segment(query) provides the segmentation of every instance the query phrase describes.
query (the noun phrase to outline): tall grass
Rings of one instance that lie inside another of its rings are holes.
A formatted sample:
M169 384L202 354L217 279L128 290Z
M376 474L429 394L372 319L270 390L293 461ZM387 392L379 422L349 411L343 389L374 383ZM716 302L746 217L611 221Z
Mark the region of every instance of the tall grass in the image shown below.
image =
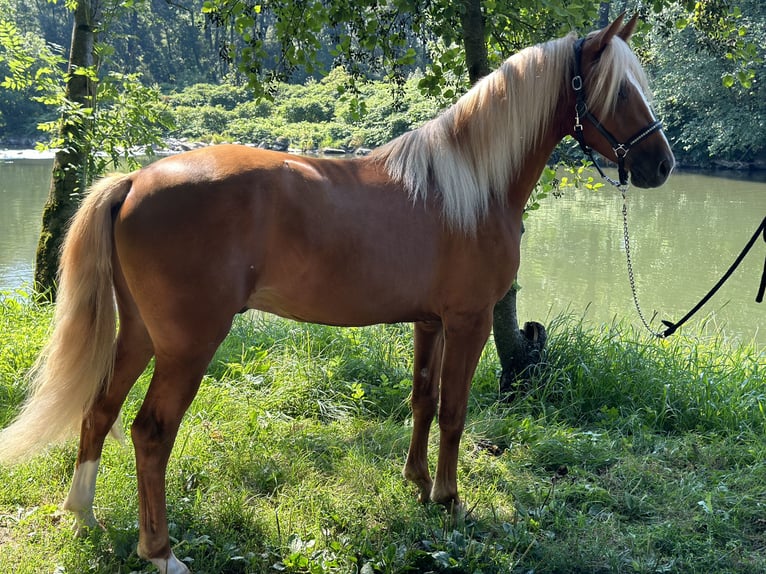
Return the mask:
M721 336L696 335L655 342L620 324L592 327L565 316L551 323L547 360L515 402L508 405L496 392L497 359L490 344L477 369L459 465L461 491L471 514L458 524L438 507L418 505L413 487L399 476L409 440L411 329L407 324L347 330L296 323L249 313L239 319L215 357L179 433L168 474L168 506L175 549L197 573L448 572L766 572L766 476L763 385L766 355L753 345L728 345ZM96 513L107 529L75 540L58 506L69 486L77 444L71 443L51 450L47 455L14 468L0 468L0 572L151 572L150 567L135 555L137 504L133 450L108 441L98 481ZM51 309L22 298L1 297L0 422L7 423L24 397L24 375L45 340ZM125 404L125 425L134 417L152 374L150 368L139 380Z
M669 432L697 431L702 432L764 432L766 397L766 360L763 352L753 344L728 346L720 333L710 336L695 335L667 340L650 339L639 331L614 324L595 329L586 327L580 322L561 323L560 318L554 325L549 360L538 376L535 399L558 406L568 420L577 423L641 424L658 431Z

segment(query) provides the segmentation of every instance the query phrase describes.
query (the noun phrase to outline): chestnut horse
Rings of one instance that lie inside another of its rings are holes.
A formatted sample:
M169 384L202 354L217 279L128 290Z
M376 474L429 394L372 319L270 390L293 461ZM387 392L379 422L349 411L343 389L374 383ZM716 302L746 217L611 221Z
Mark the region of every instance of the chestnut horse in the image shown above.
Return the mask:
M627 43L635 25L635 18L623 26L623 17L579 42L572 35L521 51L480 82L440 116L362 158L351 160L314 159L232 145L217 146L166 158L133 173L105 178L95 185L74 218L62 252L59 295L51 339L34 369L32 394L16 420L0 436L0 460L13 461L68 435L73 426L80 426L80 444L72 487L63 506L74 513L80 531L97 525L93 511L96 477L105 436L115 426L127 393L153 356L156 361L149 389L131 428L136 458L140 518L138 552L166 574L186 573L188 569L170 550L166 515L165 470L179 426L215 351L229 331L234 315L246 309L257 309L296 320L345 326L414 321L413 430L403 475L417 486L420 499L458 508L457 460L472 375L492 327L492 307L508 290L518 270L521 221L525 204L553 149L562 138L579 130L587 144L615 162L622 155L624 169L638 187L660 186L671 172L675 160L646 99L646 76ZM437 410L440 435L438 462L432 480L427 464L428 434ZM591 121L579 123L583 111L578 90L583 88ZM630 142L630 153L609 144L611 140Z

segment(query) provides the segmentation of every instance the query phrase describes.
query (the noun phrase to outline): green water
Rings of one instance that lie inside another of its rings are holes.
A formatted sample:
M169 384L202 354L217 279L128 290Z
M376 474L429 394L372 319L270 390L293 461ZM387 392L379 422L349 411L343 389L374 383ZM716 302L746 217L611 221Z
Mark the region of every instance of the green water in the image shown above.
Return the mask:
M640 301L647 318L666 319L677 320L692 307L729 267L766 213L766 182L755 179L738 179L691 174L675 173L664 187L653 190L629 190L629 217L634 264ZM607 187L597 192L566 192L562 198L550 198L527 220L519 279L522 289L519 300L520 319L547 322L550 318L566 311L595 325L620 320L641 324L634 309L627 275L621 215L622 199L617 191ZM47 160L17 160L0 164L0 292L28 287L31 281L42 208L47 194L51 162ZM741 342L755 341L766 348L766 302L757 305L754 301L766 254L766 245L761 241L715 298L701 312L709 330L721 329L725 336Z
M22 160L0 162L0 292L29 286L32 281L36 246L41 227L41 214L49 189L52 164L52 160Z
M742 180L693 174L675 173L663 187L652 190L630 189L628 193L628 213L631 247L639 300L647 320L658 314L652 325L661 330L659 319L678 320L697 303L725 272L753 234L766 213L766 182L753 180ZM519 305L520 320L543 320L566 311L596 324L624 319L639 326L640 321L634 308L627 271L622 222L622 196L610 186L596 192L572 192L546 202L543 208L531 214L523 242L519 281L522 286ZM756 340L762 348L766 342L766 302L756 305L755 298L766 255L766 244L760 241L715 297L695 317L694 324L704 318L711 333L720 327L724 334L742 342Z

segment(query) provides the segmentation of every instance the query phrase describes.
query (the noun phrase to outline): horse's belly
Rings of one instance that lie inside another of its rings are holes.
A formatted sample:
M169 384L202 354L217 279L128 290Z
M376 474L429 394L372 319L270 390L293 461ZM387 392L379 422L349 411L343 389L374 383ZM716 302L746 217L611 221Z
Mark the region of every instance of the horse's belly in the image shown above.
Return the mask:
M291 286L280 286L260 287L251 294L247 302L248 308L256 309L294 320L340 326L360 326L385 323L407 322L433 319L437 317L436 311L417 293L402 294L399 289L393 288L383 293L371 287L352 283L327 285L323 289L297 283Z

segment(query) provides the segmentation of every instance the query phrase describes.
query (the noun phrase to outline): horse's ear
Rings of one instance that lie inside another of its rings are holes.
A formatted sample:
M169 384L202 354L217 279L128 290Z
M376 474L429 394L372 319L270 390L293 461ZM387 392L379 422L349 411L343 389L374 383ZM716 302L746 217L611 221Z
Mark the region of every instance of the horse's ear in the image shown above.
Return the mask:
M593 39L596 46L596 54L600 54L606 47L614 36L617 35L620 30L625 15L624 11L607 27L597 32Z
M618 33L618 37L619 37L627 43L628 43L636 27L638 20L638 13L636 13L622 28Z

